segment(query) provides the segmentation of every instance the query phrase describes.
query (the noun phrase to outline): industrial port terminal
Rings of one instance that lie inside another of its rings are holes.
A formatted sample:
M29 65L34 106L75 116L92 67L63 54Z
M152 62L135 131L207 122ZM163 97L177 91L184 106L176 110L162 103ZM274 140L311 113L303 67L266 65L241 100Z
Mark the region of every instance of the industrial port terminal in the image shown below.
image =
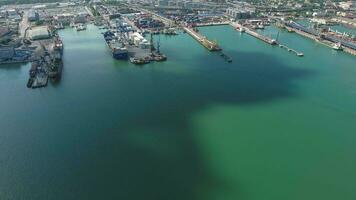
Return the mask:
M200 7L184 8L172 7L150 6L125 2L120 2L113 4L107 4L100 1L91 1L87 3L83 2L79 3L19 5L1 7L0 18L0 65L5 65L13 63L31 63L27 87L32 88L45 87L49 80L60 80L63 66L62 61L64 45L57 31L70 27L79 32L87 30L87 25L91 23L99 27L102 32L103 38L110 52L113 59L128 61L134 64L139 65L155 62L166 61L167 57L161 49L162 44L159 35L172 36L183 33L187 34L209 51L218 52L225 61L232 62L232 58L224 53L222 48L217 41L208 38L199 31L199 27L206 26L216 26L229 25L235 30L253 37L269 45L277 46L299 57L304 57L304 53L279 40L279 31L275 38L266 35L263 31L264 27L272 25L300 35L318 42L334 50L343 51L352 55L356 55L356 40L354 35L343 33L333 29L329 24L341 23L350 26L356 25L353 19L332 16L326 19L318 18L310 18L310 26L299 23L298 19L286 14L280 15L261 13L257 14L256 8L252 5L247 3L238 3L234 6L219 4L204 4ZM214 7L213 12L209 12Z
M319 30L311 28L306 27L298 23L293 21L288 21L290 22L283 22L281 26L281 27L285 28L290 32L294 32L307 38L309 38L325 45L336 50L342 50L353 55L356 55L356 42L352 38L333 31L330 29Z
M356 200L356 0L0 0L0 200Z

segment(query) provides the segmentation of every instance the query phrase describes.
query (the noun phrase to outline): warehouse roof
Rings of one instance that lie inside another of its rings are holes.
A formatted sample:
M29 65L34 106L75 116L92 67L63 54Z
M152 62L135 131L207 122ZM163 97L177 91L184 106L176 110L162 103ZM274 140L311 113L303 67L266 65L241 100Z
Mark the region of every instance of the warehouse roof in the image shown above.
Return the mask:
M50 35L49 34L48 27L46 26L40 26L32 28L30 32L30 36L32 40L40 39L44 39L49 38Z

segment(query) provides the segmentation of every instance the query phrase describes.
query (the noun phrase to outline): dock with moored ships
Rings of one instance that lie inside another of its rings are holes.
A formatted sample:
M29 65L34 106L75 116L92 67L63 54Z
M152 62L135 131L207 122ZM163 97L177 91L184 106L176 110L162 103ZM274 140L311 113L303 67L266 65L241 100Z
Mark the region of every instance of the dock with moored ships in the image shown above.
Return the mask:
M63 48L63 43L57 34L53 40L53 47L52 44L52 40L44 42L39 42L43 52L39 55L37 55L35 59L31 62L31 66L29 72L29 78L27 84L27 88L37 88L46 87L48 84L48 80L58 81L61 77L62 70L63 66L62 60Z
M241 32L245 32L250 35L270 45L278 45L279 47L295 54L295 55L300 57L305 55L303 53L296 50L278 42L278 40L270 38L257 32L252 28L250 28L246 26L244 26L238 23L230 23L231 26L235 29Z
M156 47L154 47L154 43L152 33L150 41L148 41L137 27L132 26L133 22L130 22L128 18L117 18L119 19L112 20L108 22L110 25L110 29L103 33L105 41L112 52L113 59L122 60L128 60L132 63L137 65L149 63L153 61L164 61L167 59L165 55L160 52L159 47L160 45L158 40Z
M345 52L349 53L353 55L356 55L356 42L351 39L343 38L338 35L331 32L320 32L314 29L306 27L296 22L292 21L288 22L286 22L282 23L283 27L287 29L289 33L290 32L294 32L300 35L318 42L331 48L337 50L341 50Z

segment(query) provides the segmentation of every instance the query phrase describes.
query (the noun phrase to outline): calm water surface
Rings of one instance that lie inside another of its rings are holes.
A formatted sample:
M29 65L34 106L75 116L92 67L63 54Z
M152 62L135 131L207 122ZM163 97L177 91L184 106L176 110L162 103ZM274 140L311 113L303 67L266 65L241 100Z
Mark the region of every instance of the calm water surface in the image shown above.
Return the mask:
M271 199L275 200L356 199L356 58L345 53L337 52L295 34L280 31L279 41L305 53L305 57L300 58L280 48L269 46L245 34L240 34L228 26L202 28L201 32L220 43L226 53L234 60L232 64L227 63L217 54L208 52L185 33L175 37L161 36L161 50L168 55L168 61L137 67L126 62L113 60L97 27L89 26L87 31L79 32L69 29L60 32L65 44L63 78L59 84L36 90L26 89L29 65L0 66L0 199L9 200L24 199L28 200L49 199L54 200L135 199L164 200L169 199L184 200L231 199L252 200ZM278 31L271 26L263 32L267 35L276 35Z

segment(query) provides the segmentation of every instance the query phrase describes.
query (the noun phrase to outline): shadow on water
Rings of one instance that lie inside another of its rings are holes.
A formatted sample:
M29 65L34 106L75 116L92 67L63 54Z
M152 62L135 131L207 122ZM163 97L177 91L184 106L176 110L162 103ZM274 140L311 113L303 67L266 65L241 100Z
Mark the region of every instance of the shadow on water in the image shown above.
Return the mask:
M204 160L190 123L192 115L213 105L225 104L241 106L266 103L283 98L297 96L297 89L292 82L312 75L311 71L286 66L274 59L263 54L253 53L228 52L229 56L233 57L233 64L227 64L219 58L212 58L210 54L205 57L197 58L201 63L194 63L198 66L207 66L188 74L181 75L168 72L154 71L150 83L132 85L132 90L122 91L118 94L112 91L113 95L117 95L128 100L130 106L116 105L109 101L99 104L96 99L86 99L88 106L87 110L91 110L78 118L75 127L62 131L62 126L52 130L58 133L56 140L44 147L37 147L40 154L31 156L45 165L39 165L36 169L30 168L23 183L30 192L25 195L26 199L93 199L168 200L183 200L214 199L213 192L232 193L238 199L245 199L242 185L233 185L214 174ZM103 96L108 90L94 91L97 97ZM100 112L101 109L108 110L107 114ZM29 163L21 161L24 167ZM79 135L79 139L73 139Z
M206 64L207 60L212 65L217 65L215 71L210 68L211 73L202 73L198 72L187 77L164 72L158 77L153 77L151 85L142 85L135 89L134 95L122 93L119 95L130 96L130 108L111 108L117 113L111 123L116 124L101 134L97 134L92 138L94 142L87 153L81 155L74 172L79 179L73 182L80 182L73 194L77 200L85 195L85 199L135 199L158 200L174 199L178 200L215 199L210 194L216 191L233 193L236 198L244 199L245 193L235 189L241 186L232 185L213 174L202 158L198 144L194 137L194 132L190 126L189 120L193 114L212 105L224 104L237 105L247 105L264 103L282 98L297 96L297 91L292 81L305 78L313 73L311 71L288 67L280 63L276 60L263 54L232 53L228 55L235 55L235 64L231 65L217 66L224 61L217 59L203 58L199 59ZM155 81L156 78L165 80L166 85L161 85L162 81ZM79 148L88 148L86 145ZM72 183L67 187L73 187Z

